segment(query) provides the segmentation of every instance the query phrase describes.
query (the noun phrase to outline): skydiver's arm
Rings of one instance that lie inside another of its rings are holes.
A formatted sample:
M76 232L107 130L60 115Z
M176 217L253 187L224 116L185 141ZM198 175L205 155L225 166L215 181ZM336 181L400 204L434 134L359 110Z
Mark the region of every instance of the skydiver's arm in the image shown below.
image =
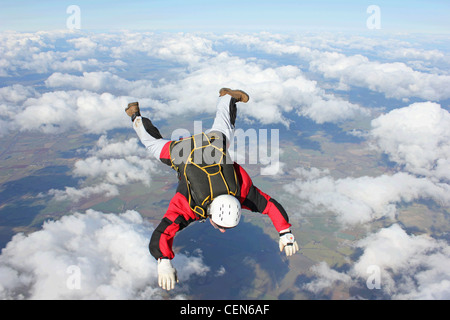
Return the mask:
M254 212L259 212L263 214L267 214L270 218L274 226L278 232L286 231L292 226L290 225L288 215L282 205L274 199L253 185L253 183L247 172L239 165L235 163L235 170L239 178L241 186L241 197L240 201L243 208L250 210Z
M155 158L159 158L159 157L164 146L168 141L168 140L163 139L157 128L153 126L151 122L148 118L137 116L133 122L133 128L135 131L141 142L146 148Z
M186 198L181 193L177 192L170 202L168 209L157 228L153 232L149 245L149 249L152 256L156 259L173 259L175 255L172 249L173 240L177 232L180 231L194 221L198 219L190 208Z

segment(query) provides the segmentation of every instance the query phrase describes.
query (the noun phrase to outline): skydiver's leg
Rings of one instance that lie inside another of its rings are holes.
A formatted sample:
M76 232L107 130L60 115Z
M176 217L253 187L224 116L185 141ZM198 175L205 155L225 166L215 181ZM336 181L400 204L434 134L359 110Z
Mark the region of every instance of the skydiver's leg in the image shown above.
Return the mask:
M216 116L212 128L208 131L218 131L223 133L227 138L229 142L233 137L235 126L235 122L237 114L237 110L236 103L241 102L245 103L248 102L249 98L248 94L241 90L232 90L228 88L222 88L219 92L219 97L218 101L217 106Z
M236 99L228 95L224 95L218 99L215 119L213 124L209 132L216 131L223 133L226 137L229 142L233 137L235 127L236 113L237 115Z

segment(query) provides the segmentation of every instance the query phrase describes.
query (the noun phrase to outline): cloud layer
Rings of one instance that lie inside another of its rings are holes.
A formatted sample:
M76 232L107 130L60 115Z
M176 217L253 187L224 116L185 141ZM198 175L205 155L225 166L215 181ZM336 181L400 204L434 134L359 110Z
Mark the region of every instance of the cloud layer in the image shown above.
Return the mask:
M72 175L81 179L79 188L67 187L63 190L50 189L49 193L56 200L70 200L75 202L93 195L102 195L108 197L118 196L119 192L119 186L127 185L133 183L141 183L148 188L151 184L151 174L157 172L158 163L154 158L150 158L150 154L143 148L140 145L137 138L132 138L125 141L120 141L108 140L106 136L102 135L97 142L96 146L88 152L88 157L75 162ZM84 180L90 180L87 185Z
M317 294L339 282L352 287L357 287L372 290L380 290L387 296L393 299L430 300L446 300L450 298L450 277L447 271L450 266L450 247L446 241L436 240L426 235L415 236L409 235L397 224L393 224L390 228L383 228L377 232L369 235L364 239L358 242L357 246L363 250L362 254L348 272L338 272L332 269L324 262L314 266L312 270L318 278L302 287L307 290Z
M314 80L310 80L299 67L294 65L278 66L267 64L264 60L234 56L228 52L215 49L216 36L183 34L125 33L87 36L70 33L46 33L26 34L10 32L0 36L3 50L0 55L4 59L0 71L6 77L32 72L43 75L46 89L39 93L32 86L15 85L3 87L0 96L0 112L9 120L11 129L36 130L48 133L65 132L74 128L97 134L128 126L122 109L132 100L140 100L144 109L151 109L155 119L166 119L183 113L204 114L213 114L218 90L224 86L239 87L251 93L252 98L247 108L242 110L241 116L257 120L264 124L275 123L290 125L286 113L294 111L299 115L308 117L319 123L341 121L360 115L370 115L369 111L362 106L350 102L324 90ZM167 69L160 71L162 78L151 75L127 74L126 69L135 70L135 64L146 62L150 64L167 64ZM57 46L57 42L66 43L63 47ZM14 106L14 112L9 111Z
M44 223L42 230L26 235L18 234L10 241L0 256L0 299L161 299L162 290L157 286L157 263L148 252L148 243L153 227L144 221L136 211L128 211L122 214L106 214L89 210L85 214L77 213L64 217L57 221ZM201 256L187 256L181 253L176 266L181 283L194 274L204 275L210 270L203 262ZM183 298L182 288L174 297Z
M450 207L450 187L448 176L450 114L437 103L413 103L406 107L395 109L374 119L369 134L369 142L375 146L375 150L388 155L390 160L398 165L397 172L373 177L365 176L336 179L331 176L329 170L297 168L298 180L285 186L285 190L301 200L300 205L304 212L323 212L332 213L343 228L369 223L381 219L391 221L392 225L375 232L356 242L356 246L361 249L362 253L358 260L351 264L349 272L339 272L330 268L324 261L316 265L310 270L316 275L316 279L304 285L303 289L318 294L339 283L355 288L374 290L370 282L373 271L377 272L379 288L385 296L395 299L448 299L450 295L450 279L446 271L450 262L450 247L447 241L435 239L427 234L417 235L409 235L397 222L397 205L406 205L424 200L430 200L444 208Z
M301 132L296 119L304 116L319 125L326 123L346 124L345 128L362 123L371 125L354 128L353 132L367 131L362 146L387 157L395 165L376 177L368 174L335 178L329 168L319 168L314 164L307 170L284 161L262 168L264 173L294 174L294 179L283 189L297 201L302 212L332 213L342 228L367 225L382 219L393 225L372 232L354 243L362 252L357 261L349 261L348 272L339 272L321 261L311 269L317 277L303 288L316 294L337 283L363 287L371 265L381 269L381 290L390 297L401 299L449 299L449 248L447 242L424 235L409 235L397 222L398 207L426 200L447 208L450 204L450 117L446 100L450 98L450 58L446 51L433 47L439 41L400 37L382 38L323 34L285 35L265 33L251 34L164 34L149 32L126 32L94 34L64 31L28 33L6 32L0 34L0 76L4 82L0 88L0 135L23 131L63 134L74 131L94 135L98 143L73 165L72 175L80 180L79 186L47 191L54 200L78 201L94 196L114 197L120 194L121 187L138 182L149 187L159 164L146 153L136 138L126 139L107 138L113 129L131 128L123 109L130 101L140 101L143 115L151 115L152 119L172 121L181 115L205 117L214 115L218 90L223 86L240 88L250 93L251 101L239 110L239 119L252 123L284 126ZM17 234L0 255L0 297L6 299L135 299L158 299L162 295L156 284L156 264L147 251L148 238L153 229L133 210L117 216L89 210L43 224L42 230L27 235ZM189 256L177 255L180 278L187 281L192 274L204 275L209 269L198 255ZM78 270L81 277L80 287L75 289L76 277Z
M300 204L305 212L333 212L336 216L338 221L344 226L354 225L371 222L381 218L395 219L397 213L396 204L409 203L420 200L431 199L446 206L450 206L450 186L446 184L435 183L425 178L420 178L403 172L399 172L392 175L383 175L375 177L364 176L357 178L351 178L335 179L329 175L327 171L322 172L315 168L310 170L298 169L300 177L293 183L286 185L285 190L301 200Z
M414 174L426 176L434 179L449 182L450 180L450 143L450 113L444 109L437 103L426 102L424 103L415 103L403 108L396 109L373 120L372 127L371 136L380 150L388 155L391 160L405 167L406 170Z
M428 72L413 70L414 61L439 61L446 64L450 59L440 51L411 48L410 44L396 40L390 40L401 47L389 57L403 58L406 62L390 62L374 61L360 54L341 53L349 48L363 49L372 54L375 48L389 45L379 40L364 38L333 38L308 36L300 39L263 33L251 35L228 34L221 37L213 35L138 33L93 34L89 35L67 32L43 32L30 34L10 32L0 35L1 51L0 74L7 77L31 73L43 75L46 91L38 92L31 86L13 85L0 88L0 113L9 120L11 129L38 130L49 133L62 132L76 128L97 134L128 126L122 110L130 100L140 100L144 109L151 109L156 119L165 119L184 113L213 114L218 89L223 86L239 87L248 91L252 97L248 107L242 110L241 116L257 120L264 124L275 123L290 125L289 115L292 111L301 116L309 117L317 123L338 122L361 116L370 116L372 111L363 105L350 101L327 89L331 87L350 92L352 87L362 87L398 100L416 98L437 101L448 98L449 76L438 70L427 68ZM240 57L232 53L235 46L242 46L282 58L295 56L298 62L279 65L257 57ZM144 74L127 72L142 65L165 65L164 70L157 69ZM311 79L310 74L322 77L321 83ZM14 105L14 112L7 111ZM10 129L3 127L3 134Z

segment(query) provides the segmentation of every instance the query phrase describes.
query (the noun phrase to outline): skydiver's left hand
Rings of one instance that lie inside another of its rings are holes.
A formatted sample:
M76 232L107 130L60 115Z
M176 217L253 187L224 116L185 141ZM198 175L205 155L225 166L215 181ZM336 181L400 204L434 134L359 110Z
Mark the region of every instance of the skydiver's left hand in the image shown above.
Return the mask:
M299 247L296 241L294 236L289 229L288 230L284 230L280 232L279 247L282 252L284 248L284 250L287 256L290 256L294 254L298 251L299 251Z
M177 273L176 269L172 266L171 261L172 260L166 259L158 259L158 282L159 286L165 290L169 291L174 289L175 285L178 281Z

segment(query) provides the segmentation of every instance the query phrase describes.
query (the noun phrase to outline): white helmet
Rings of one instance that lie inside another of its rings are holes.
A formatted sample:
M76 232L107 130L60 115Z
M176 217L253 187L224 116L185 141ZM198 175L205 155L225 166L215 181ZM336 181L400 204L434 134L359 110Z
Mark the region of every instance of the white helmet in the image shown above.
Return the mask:
M240 220L241 216L241 205L238 199L231 195L220 195L213 200L208 209L210 216L211 220L218 226L224 228L232 228L237 226Z

